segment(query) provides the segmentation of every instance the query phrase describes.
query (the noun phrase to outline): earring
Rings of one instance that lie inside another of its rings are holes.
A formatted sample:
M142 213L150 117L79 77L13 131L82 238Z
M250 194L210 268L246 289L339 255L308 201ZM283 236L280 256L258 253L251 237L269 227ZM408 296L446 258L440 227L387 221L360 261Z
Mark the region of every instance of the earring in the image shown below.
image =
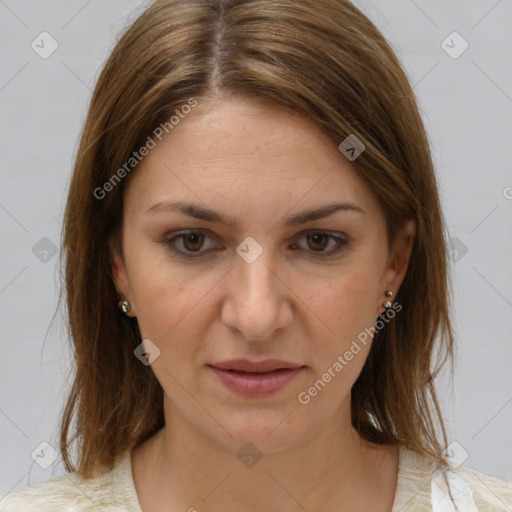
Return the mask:
M128 300L122 296L118 303L119 308L126 314L131 308L131 306Z
M386 301L381 305L386 309L393 307L392 306L392 302L390 301ZM385 296L390 298L393 297L393 292L389 290L386 290L385 292Z

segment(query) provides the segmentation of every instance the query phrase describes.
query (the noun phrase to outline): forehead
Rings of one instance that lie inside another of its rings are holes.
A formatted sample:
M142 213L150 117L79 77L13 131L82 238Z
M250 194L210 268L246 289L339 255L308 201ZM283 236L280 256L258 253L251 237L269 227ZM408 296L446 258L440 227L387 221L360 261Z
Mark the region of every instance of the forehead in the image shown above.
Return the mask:
M366 209L375 208L373 195L367 185L360 179L354 166L340 152L337 145L310 120L291 110L261 101L237 97L201 104L182 118L177 125L156 144L135 170L126 192L126 203L140 215L158 201L186 199L226 208L249 208L254 206L260 211L278 202L290 206L299 201L304 204L320 199L356 202Z

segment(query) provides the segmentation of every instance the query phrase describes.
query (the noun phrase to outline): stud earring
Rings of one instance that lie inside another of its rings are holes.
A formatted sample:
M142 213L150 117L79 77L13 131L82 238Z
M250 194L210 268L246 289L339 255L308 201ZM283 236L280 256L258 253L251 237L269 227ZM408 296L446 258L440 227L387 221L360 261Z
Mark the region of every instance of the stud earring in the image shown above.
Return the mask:
M131 308L131 306L128 300L122 296L118 303L119 308L126 314Z
M392 307L392 302L390 301L386 301L381 305L386 309L388 309ZM390 298L393 297L393 292L389 290L386 290L385 292L385 296Z

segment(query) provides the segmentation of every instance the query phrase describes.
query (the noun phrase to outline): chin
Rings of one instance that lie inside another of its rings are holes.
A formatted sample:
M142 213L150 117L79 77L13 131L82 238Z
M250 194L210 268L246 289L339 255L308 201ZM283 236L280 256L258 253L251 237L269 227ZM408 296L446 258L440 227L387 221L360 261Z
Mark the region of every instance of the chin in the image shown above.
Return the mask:
M306 437L306 432L303 433L293 414L288 413L294 409L290 408L283 408L278 411L267 412L257 411L233 413L227 414L224 420L217 416L218 421L225 426L231 437L222 429L222 439L216 439L223 444L228 444L230 449L237 452L248 443L252 443L261 453L276 453L301 443L303 437Z

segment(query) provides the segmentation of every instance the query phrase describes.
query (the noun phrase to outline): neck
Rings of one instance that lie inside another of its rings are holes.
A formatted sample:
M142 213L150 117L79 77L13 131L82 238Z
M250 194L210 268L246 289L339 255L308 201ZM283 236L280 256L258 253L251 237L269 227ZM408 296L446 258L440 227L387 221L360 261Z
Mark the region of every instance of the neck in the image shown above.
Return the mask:
M166 512L178 510L215 512L277 510L285 512L301 512L305 510L346 511L368 510L374 503L370 497L379 483L379 466L383 451L366 443L344 418L350 418L342 407L329 425L303 441L284 448L270 448L267 443L264 454L255 446L264 444L256 442L249 448L244 441L236 441L225 432L226 442L220 443L198 429L171 406L166 412L166 427L152 438L142 462L144 487L154 491L147 494L159 497L154 507ZM242 446L246 446L245 455L239 452ZM148 505L144 510L153 510Z

